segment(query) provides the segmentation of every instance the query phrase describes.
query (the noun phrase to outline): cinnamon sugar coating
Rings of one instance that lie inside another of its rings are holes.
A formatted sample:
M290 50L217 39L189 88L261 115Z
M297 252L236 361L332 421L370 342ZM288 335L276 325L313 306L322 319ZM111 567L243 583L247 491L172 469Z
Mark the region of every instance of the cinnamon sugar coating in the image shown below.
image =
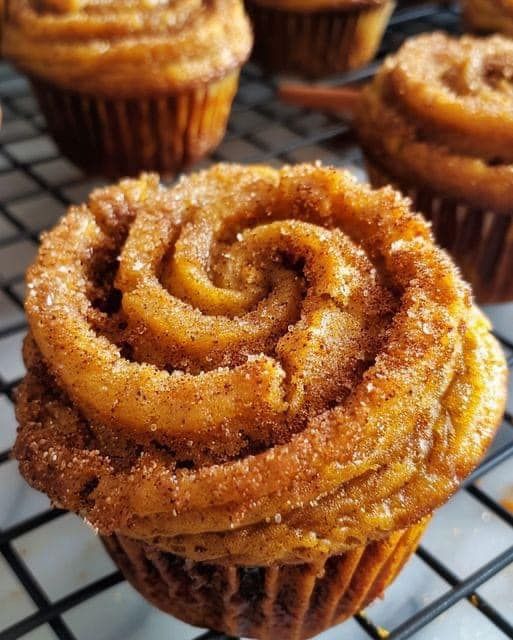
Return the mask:
M221 165L183 179L171 190L160 185L153 174L95 191L86 206L74 207L44 239L37 260L28 272L27 313L31 330L23 351L28 373L18 392L17 410L20 427L15 450L24 477L59 505L79 513L106 535L116 532L190 559L251 566L313 561L381 539L416 522L446 501L481 458L499 422L504 407L506 370L503 355L449 257L434 245L428 226L393 189L371 190L339 170L309 164L275 170L264 166Z
M356 125L367 154L402 183L427 186L440 195L457 199L470 205L509 214L513 197L513 43L500 35L482 39L468 36L453 38L441 33L431 33L409 39L396 54L387 59L371 84L363 93L361 105L356 116Z
M143 0L16 0L7 3L3 40L3 54L29 75L74 91L118 98L134 96L167 94L221 78L240 67L249 55L252 42L251 31L240 0L158 0L150 2Z

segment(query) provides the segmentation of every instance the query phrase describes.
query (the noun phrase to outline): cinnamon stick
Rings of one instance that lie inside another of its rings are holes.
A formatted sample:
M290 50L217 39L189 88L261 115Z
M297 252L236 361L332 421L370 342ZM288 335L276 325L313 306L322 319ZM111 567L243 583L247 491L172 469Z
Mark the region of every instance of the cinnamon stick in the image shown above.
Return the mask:
M333 112L341 114L350 119L352 118L360 95L360 89L356 87L331 87L312 85L294 82L282 82L278 88L278 96L282 101L304 107Z

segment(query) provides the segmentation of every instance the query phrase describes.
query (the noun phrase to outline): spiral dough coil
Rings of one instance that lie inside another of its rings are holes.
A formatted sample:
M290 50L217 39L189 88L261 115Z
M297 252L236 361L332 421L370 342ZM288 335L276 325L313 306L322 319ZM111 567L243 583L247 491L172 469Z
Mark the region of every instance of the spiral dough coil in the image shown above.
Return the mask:
M79 512L104 534L118 533L192 559L252 565L306 561L344 552L415 523L445 501L482 456L503 410L505 366L502 354L451 261L433 243L427 224L391 188L373 192L342 171L307 164L275 170L260 166L220 165L182 180L171 190L160 185L156 176L150 174L93 192L88 204L73 208L43 240L37 260L29 271L26 307L31 330L24 347L28 373L18 393L19 434L15 452L24 476L61 506Z

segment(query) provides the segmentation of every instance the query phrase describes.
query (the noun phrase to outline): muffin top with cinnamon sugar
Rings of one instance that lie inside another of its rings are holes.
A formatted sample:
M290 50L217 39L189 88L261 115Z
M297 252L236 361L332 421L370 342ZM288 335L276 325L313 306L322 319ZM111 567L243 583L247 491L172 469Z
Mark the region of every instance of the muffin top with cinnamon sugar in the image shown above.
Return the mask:
M443 33L430 33L408 39L397 53L387 58L373 80L364 91L355 119L360 138L369 156L401 182L428 185L436 192L476 206L510 214L513 195L513 41L498 35L486 38L466 36L459 38L450 37Z
M239 67L248 57L252 42L251 31L240 0L6 0L3 48L3 54L26 73L73 90L117 97L164 93L216 79Z
M20 425L15 451L23 476L60 506L79 512L103 533L119 532L190 558L253 565L311 560L350 549L417 522L449 497L482 456L498 424L504 405L505 365L503 355L452 262L434 244L427 224L391 189L373 191L339 170L306 164L277 170L261 166L218 165L165 189L152 174L93 192L88 204L73 208L43 239L37 260L28 272L26 309L31 329L23 350L28 373L17 394L17 413Z

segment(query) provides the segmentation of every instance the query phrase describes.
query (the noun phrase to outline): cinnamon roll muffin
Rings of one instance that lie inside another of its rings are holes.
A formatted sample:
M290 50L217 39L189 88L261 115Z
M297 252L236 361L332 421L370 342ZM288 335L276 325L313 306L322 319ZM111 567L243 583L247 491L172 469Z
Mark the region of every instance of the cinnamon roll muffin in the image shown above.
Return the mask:
M464 22L467 29L476 33L486 34L493 33L502 33L509 36L513 36L513 2L510 0L462 0L462 6Z
M31 329L23 350L28 372L17 394L18 435L15 451L23 476L60 506L78 513L100 531L108 549L132 584L155 605L192 624L256 638L304 639L346 618L381 594L413 552L433 510L445 502L481 458L503 413L506 368L502 353L449 257L434 244L427 224L391 188L373 191L342 171L307 164L276 170L262 166L218 165L166 189L150 174L93 192L88 204L73 208L43 240L39 255L29 271L26 309Z
M364 91L354 119L367 160L371 180L377 186L390 183L412 198L415 207L431 220L436 240L451 252L480 302L498 302L513 299L513 42L499 36L481 39L468 36L457 39L441 33L420 35L407 41L397 54L387 59L371 84Z
M30 0L7 1L3 47L4 55L29 76L50 130L63 153L88 172L110 175L134 175L143 169L152 169L171 174L200 158L215 147L223 137L241 66L249 54L252 42L250 28L240 0Z
M297 73L312 76L320 76L361 67L374 57L395 4L392 0L246 0L246 6L253 25L255 36L254 58L270 71Z

